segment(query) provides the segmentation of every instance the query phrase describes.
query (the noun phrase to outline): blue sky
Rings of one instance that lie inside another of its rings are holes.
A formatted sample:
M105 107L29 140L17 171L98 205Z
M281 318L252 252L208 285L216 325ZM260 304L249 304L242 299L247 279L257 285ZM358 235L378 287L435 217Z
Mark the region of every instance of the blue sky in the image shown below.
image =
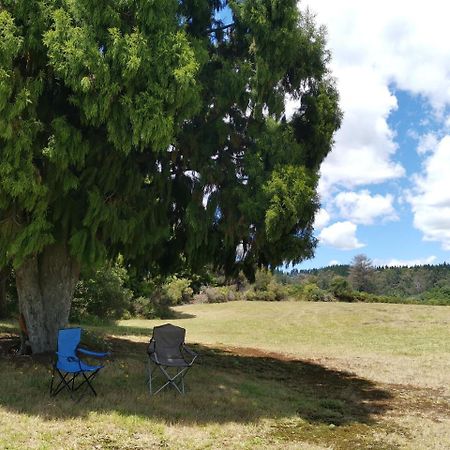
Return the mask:
M424 240L424 232L414 225L415 214L405 196L414 186L413 177L423 173L424 158L417 151L422 136L439 134L442 130L439 119L434 118L432 109L426 100L407 91L397 90L394 85L389 87L397 99L398 106L387 118L388 127L395 132L394 141L397 145L394 161L399 162L404 169L404 176L374 184L362 185L358 192L362 189L372 198L379 195L385 198L391 195L392 215L381 214L369 224L358 224L354 234L349 233L356 238L356 242L350 243L346 248L330 239L328 243L321 242L317 249L315 258L300 264L301 268L321 267L334 263L348 263L356 254L365 253L377 263L393 265L402 264L438 263L450 260L449 250L444 250L440 240L432 241ZM329 209L334 207L339 193L328 200ZM348 214L340 215L340 211L335 211L335 219L348 219ZM316 235L320 238L320 234L325 227L319 226ZM330 218L325 225L331 226L334 221ZM351 209L352 205L349 201L346 206ZM380 211L387 211L382 206Z
M446 22L450 14L450 7L438 0L429 0L426 6L420 2L396 1L362 2L358 0L310 0L299 3L300 10L310 9L316 16L316 23L326 25L328 32L328 44L333 56L331 68L341 95L341 107L344 113L343 125L336 135L335 147L322 165L319 189L322 207L316 219L316 232L319 242L315 258L300 264L300 268L320 267L335 263L348 264L356 254L365 253L378 265L409 265L450 261L450 37ZM293 111L296 105L293 101L288 107Z
M406 0L368 2L359 0L303 0L297 4L303 13L308 8L316 17L316 23L327 28L328 46L332 54L331 71L336 80L344 116L342 127L336 134L334 148L322 165L319 189L322 206L315 223L316 235L319 240L315 258L304 262L296 267L307 268L349 263L356 254L364 253L378 265L408 265L450 262L450 34L448 30L450 4L441 0L429 0L425 3ZM288 118L294 112L298 104L290 100L286 106ZM232 19L225 15L222 20L227 23Z

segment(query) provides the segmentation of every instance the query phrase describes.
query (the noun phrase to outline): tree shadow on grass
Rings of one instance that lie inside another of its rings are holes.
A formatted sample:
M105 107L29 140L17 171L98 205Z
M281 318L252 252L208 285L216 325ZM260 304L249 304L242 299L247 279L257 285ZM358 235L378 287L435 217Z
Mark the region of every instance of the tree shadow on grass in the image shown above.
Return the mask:
M198 317L195 314L187 313L183 311L178 311L171 308L170 310L171 312L169 317L167 317L167 320L175 320L190 319ZM163 318L164 320L166 319L164 318Z
M140 336L146 336L151 337L153 329L153 327L138 326L134 325L128 325L126 320L120 322L113 320L99 324L91 323L87 323L71 324L74 326L80 326L85 330L91 330L101 335L110 334L121 336L129 335ZM166 323L181 320L192 319L196 317L196 315L170 309L167 317L163 317L160 319L154 319L162 323Z
M93 411L102 414L112 412L125 416L130 415L172 423L184 424L237 423L251 423L263 418L282 419L297 416L313 424L370 424L389 407L390 393L378 387L370 381L344 371L331 370L319 364L307 361L289 359L280 355L249 349L222 349L195 345L190 346L201 355L186 379L187 394L183 397L170 389L150 397L146 383L146 343L115 337L106 339L114 354L94 384L99 394L97 398L86 395L79 402L75 402L64 392L55 398L50 398L47 387L50 380L51 355L22 358L0 357L0 370L3 374L0 380L0 405L9 410L29 415L36 415L49 420L85 417Z

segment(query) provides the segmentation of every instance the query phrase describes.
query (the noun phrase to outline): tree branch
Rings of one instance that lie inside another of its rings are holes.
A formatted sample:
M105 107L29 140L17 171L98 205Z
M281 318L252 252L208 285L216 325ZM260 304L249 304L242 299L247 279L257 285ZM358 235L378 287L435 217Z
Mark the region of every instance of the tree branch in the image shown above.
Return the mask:
M219 31L223 31L224 30L232 27L235 26L235 23L229 23L231 24L224 25L220 27L214 28L213 28L206 30L208 34L211 34Z

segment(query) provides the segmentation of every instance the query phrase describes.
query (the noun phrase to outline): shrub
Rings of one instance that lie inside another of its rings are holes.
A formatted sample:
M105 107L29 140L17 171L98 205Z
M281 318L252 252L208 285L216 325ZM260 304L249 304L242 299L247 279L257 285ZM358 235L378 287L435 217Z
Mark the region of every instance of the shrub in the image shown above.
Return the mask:
M208 298L204 291L202 291L199 293L194 295L192 303L197 304L203 304L208 303Z
M287 287L279 284L273 279L267 286L266 290L256 290L254 286L243 293L243 298L248 301L280 301L284 299L288 296L288 291Z
M266 301L275 301L276 299L276 294L274 291L268 290L258 290L260 291L255 291L255 299L253 300Z
M209 287L204 290L204 292L207 298L208 303L219 303L226 302L227 300L224 290L220 287Z
M273 280L273 276L271 272L269 270L265 269L260 269L256 271L255 276L255 280L254 287L255 291L265 291L267 290L269 285L272 281Z
M334 297L329 293L321 289L314 283L308 283L303 286L303 293L302 295L305 300L317 302L322 301L333 301Z
M426 292L422 295L421 302L432 305L450 305L450 285L447 284L433 288Z
M407 304L417 304L421 302L411 297L407 298L405 297L389 296L377 295L364 292L352 292L353 301L357 301L369 303L384 303Z
M243 294L243 298L248 301L255 301L259 299L257 294L252 287L251 289L249 289Z
M166 282L163 286L163 293L167 298L171 305L175 305L188 302L188 301L192 300L193 290L190 286L191 280L187 278L178 278L177 276L173 276L168 278Z
M221 303L229 301L233 301L239 299L240 295L236 291L235 287L231 286L222 286L218 287L210 287L204 288L204 294L206 295L208 303Z
M255 282L251 288L245 292L244 297L245 299L250 301L254 300L269 301L278 301L282 300L288 296L288 288L278 283L277 280L269 270L265 269L259 269L255 275Z
M278 283L274 280L269 284L268 288L268 292L269 292L273 293L275 301L279 301L283 300L288 297L289 292L287 287L283 285Z
M124 286L128 278L126 269L119 263L112 264L110 263L87 275L85 274L76 286L74 298L72 303L71 316L71 321L93 321L95 317L104 320L112 320L121 318L131 309L131 301L133 297L132 291Z
M352 289L350 284L347 279L341 276L334 276L331 281L330 286L330 290L333 295L337 299L341 301L352 301Z
M158 316L158 312L154 302L148 297L144 297L140 296L133 300L133 315L136 317L148 319L157 318Z
M285 286L286 297L287 296L292 298L295 300L304 300L303 295L303 285L301 284L292 284Z

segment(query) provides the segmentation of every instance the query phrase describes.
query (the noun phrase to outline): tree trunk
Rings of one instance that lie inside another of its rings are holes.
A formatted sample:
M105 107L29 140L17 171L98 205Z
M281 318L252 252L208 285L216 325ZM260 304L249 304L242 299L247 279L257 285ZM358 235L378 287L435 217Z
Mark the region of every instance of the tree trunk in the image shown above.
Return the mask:
M58 329L62 328L67 325L71 304L76 283L79 277L79 264L70 255L66 246L61 244L48 246L39 255L28 258L16 271L16 281L20 311L24 315L31 347L33 353L41 353L55 350Z
M0 268L0 318L5 318L6 316L6 283L8 278L9 272L8 268L3 267L5 268Z

